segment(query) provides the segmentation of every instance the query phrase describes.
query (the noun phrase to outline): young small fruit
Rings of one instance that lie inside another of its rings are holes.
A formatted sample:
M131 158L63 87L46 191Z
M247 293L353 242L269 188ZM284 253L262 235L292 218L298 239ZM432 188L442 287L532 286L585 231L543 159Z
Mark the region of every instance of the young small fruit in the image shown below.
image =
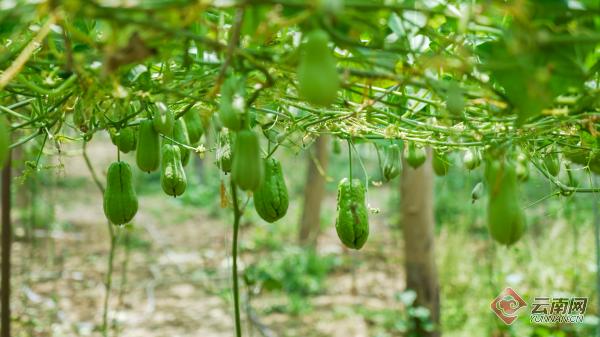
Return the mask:
M132 180L132 172L130 167L126 162L119 161L112 163L109 167L107 175L107 182L103 200L103 206L104 212L108 220L115 225L122 225L131 221L137 212L138 208L138 201Z
M183 115L186 124L189 137L190 143L196 145L200 140L204 132L203 124L200 116L198 111L194 109L191 109Z
M448 172L450 167L450 160L446 154L436 151L433 152L432 162L432 166L435 174L439 176L443 176L447 175Z
M574 187L578 187L581 185L580 184L579 180L575 177L573 169L569 166L571 165L566 165L565 167L567 175L567 186Z
M175 197L182 195L184 193L187 186L187 181L185 171L184 171L181 159L180 150L178 146L170 144L164 144L162 147L162 155L161 176L160 180L163 191L168 195Z
M472 203L474 203L481 198L482 195L483 197L484 187L484 186L482 182L478 182L474 187L471 193L472 201Z
M529 180L530 173L527 164L522 163L518 162L517 164L516 162L516 172L518 180L522 182L525 182Z
M329 36L324 30L315 30L306 34L304 43L300 46L300 59L297 72L300 96L310 103L316 105L327 106L333 103L336 99L339 86L339 77L336 67L336 60L329 48Z
M173 139L179 143L187 145L190 145L190 141L186 123L183 118L178 118L175 122L173 133ZM181 153L182 165L185 166L189 163L190 157L190 150L182 145L178 145Z
M282 218L287 212L289 202L288 193L281 165L279 161L273 158L264 159L264 180L260 187L253 194L255 208L260 217L264 220L270 223L274 222Z
M237 133L233 155L231 172L233 181L243 190L250 191L256 191L260 186L263 180L264 172L264 166L260 156L260 145L258 137L255 132L248 130L242 130Z
M153 105L151 105L152 117L153 124L155 131L163 135L171 136L174 128L175 120L173 112L162 102L157 102Z
M336 154L336 155L341 153L342 151L340 143L337 139L334 139L333 142L333 153Z
M478 150L472 149L467 149L464 153L463 158L463 162L464 166L467 170L471 170L475 169L480 165L481 157Z
M352 249L361 249L367 240L369 235L368 212L365 201L365 190L362 182L358 179L353 179L351 183L349 179L345 178L340 181L338 186L337 205L337 216L335 226L338 236L345 246Z
M230 137L230 134L226 133L221 133L220 136L221 145L217 148L216 153L216 165L220 168L222 172L226 174L231 172L232 160L232 149Z
M528 180L530 175L527 157L523 152L517 150L516 155L516 173L518 180L524 182Z
M397 144L392 144L384 148L383 175L384 181L389 181L393 179L399 175L401 169L400 146Z
M551 152L546 154L545 154L543 162L549 174L555 177L559 175L561 166L560 164L560 160L558 154L555 152Z
M159 134L155 131L152 120L144 120L140 122L136 155L136 162L139 169L148 173L158 169L160 161L160 141Z
M421 166L426 160L426 151L424 147L419 147L413 142L408 142L404 150L404 155L405 159L410 166L415 169Z

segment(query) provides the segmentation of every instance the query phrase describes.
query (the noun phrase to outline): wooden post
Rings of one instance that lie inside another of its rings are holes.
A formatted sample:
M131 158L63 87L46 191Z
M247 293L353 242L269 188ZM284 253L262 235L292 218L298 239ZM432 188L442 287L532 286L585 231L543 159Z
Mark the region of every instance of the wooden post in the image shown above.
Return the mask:
M307 175L304 193L304 201L299 231L299 243L303 245L314 246L316 243L320 229L321 204L325 191L326 178L325 174L328 166L329 155L328 140L325 136L321 136L314 142L315 158L308 156L308 166Z
M596 261L597 270L596 271L596 288L597 294L600 294L600 268L600 249L600 212L598 204L599 200L598 199L597 194L594 193L594 197L592 199L593 204L592 206L593 212L594 230ZM593 187L598 187L598 178L594 173L592 176ZM600 337L600 323L596 329L596 336ZM597 303L597 310L600 310L600 300Z
M1 213L2 228L1 231L1 247L2 251L1 260L1 279L0 288L1 292L0 305L1 314L0 323L0 337L10 337L10 322L11 318L10 305L10 277L11 263L10 259L12 238L10 209L11 205L11 155L10 150L6 161L5 166L2 170Z
M428 308L431 314L431 319L435 326L435 332L426 332L417 323L417 333L421 336L435 337L440 335L439 328L440 306L439 287L435 256L434 231L435 227L433 197L434 177L431 165L431 154L428 150L428 160L416 170L411 168L404 159L401 180L401 226L404 238L404 244L406 279L407 288L415 291L417 295L416 305Z

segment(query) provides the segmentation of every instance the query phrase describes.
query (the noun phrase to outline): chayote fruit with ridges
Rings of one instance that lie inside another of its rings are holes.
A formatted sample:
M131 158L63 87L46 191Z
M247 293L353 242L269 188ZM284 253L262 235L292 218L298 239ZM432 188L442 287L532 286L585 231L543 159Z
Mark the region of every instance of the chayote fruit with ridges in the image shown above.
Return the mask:
M384 181L389 181L395 178L400 174L401 166L401 150L399 144L392 144L384 148L384 149L383 174Z
M485 178L488 194L488 228L493 239L502 244L507 245L511 245L517 242L521 238L525 231L526 227L526 220L524 212L520 206L519 201L519 185L515 163L509 160L503 158L487 159L485 170Z
M264 166L260 156L260 145L258 137L256 133L250 130L242 130L237 133L234 147L231 172L233 181L243 190L250 191L256 191L262 183L264 175Z
M150 106L152 113L152 118L154 129L159 133L167 136L171 136L174 128L175 120L174 113L162 102L156 102L155 104Z
M438 151L434 151L433 153L432 160L432 166L434 173L438 176L443 176L447 175L448 172L451 164L450 160L447 154Z
M361 181L353 178L352 183L349 179L345 178L340 181L338 186L337 205L336 231L343 244L349 248L356 249L361 249L367 240L369 234L368 211L365 200L365 189Z
M160 137L154 128L152 120L147 119L140 122L137 145L136 158L136 162L139 169L148 173L158 169L160 162Z
M544 155L543 163L547 170L549 174L555 177L559 175L561 167L559 156L557 152L552 151Z
M178 118L175 122L173 133L173 139L179 143L184 144L189 146L191 144L186 124L184 118ZM190 150L182 145L179 145L180 153L181 153L182 165L185 166L188 164L191 156L190 154Z
M181 158L180 150L178 146L170 144L163 144L162 149L161 178L160 178L162 190L168 195L175 197L182 195L185 191L187 186L187 181Z
M103 206L104 212L109 221L116 225L122 225L131 221L137 212L138 208L138 201L132 180L132 172L130 167L126 162L118 161L111 164L108 169L106 187L103 198Z
M468 170L472 170L476 168L480 165L481 160L481 156L478 150L474 149L468 149L464 152L463 157L463 161L464 167Z
M262 184L254 193L254 202L255 208L260 217L266 221L272 223L282 218L287 212L289 202L288 193L281 165L279 161L273 158L264 159L264 179Z
M414 169L416 169L422 165L426 160L427 155L425 148L419 146L413 142L408 142L405 147L404 152L404 156L408 164Z
M336 67L336 60L328 45L330 40L328 34L322 30L315 30L306 34L305 40L301 46L299 66L297 72L299 93L301 97L310 103L316 105L327 106L331 104L336 100L340 82L338 73Z
M121 128L119 131L110 134L112 143L118 147L119 151L124 153L128 153L136 149L137 139L136 130L132 127Z

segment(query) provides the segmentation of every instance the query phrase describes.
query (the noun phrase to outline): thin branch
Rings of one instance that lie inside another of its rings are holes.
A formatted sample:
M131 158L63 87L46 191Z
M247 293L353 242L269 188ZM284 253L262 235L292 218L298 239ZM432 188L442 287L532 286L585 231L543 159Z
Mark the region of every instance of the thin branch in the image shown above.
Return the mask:
M105 191L105 188L102 183L98 177L89 157L87 151L87 142L83 142L82 156L83 156L85 162L88 169L89 170L93 180L96 185L101 192L103 195Z
M42 42L50 31L51 26L56 22L56 16L51 13L48 19L40 29L37 34L33 39L22 51L18 56L12 63L0 76L0 91L4 89L9 82L19 73L25 64L29 59L35 50L40 46Z

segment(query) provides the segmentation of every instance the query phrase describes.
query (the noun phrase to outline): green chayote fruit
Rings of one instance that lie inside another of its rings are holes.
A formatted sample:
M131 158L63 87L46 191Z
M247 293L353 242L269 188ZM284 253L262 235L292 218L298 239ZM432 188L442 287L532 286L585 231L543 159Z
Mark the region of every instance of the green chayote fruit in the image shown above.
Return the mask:
M216 165L220 168L222 172L226 174L231 172L232 160L232 146L231 135L228 133L221 133L219 137L221 142L220 146L216 149Z
M334 154L340 154L342 151L340 143L337 139L334 139L333 141L333 145L332 149Z
M187 186L187 181L185 172L182 163L179 146L169 144L164 144L162 147L162 155L161 176L160 180L163 191L168 195L175 197L182 195L184 193Z
M507 245L511 245L517 242L521 238L525 231L526 227L526 220L525 215L519 204L518 179L515 164L512 162L502 158L489 160L486 164L485 171L485 177L488 193L488 228L493 239L502 244Z
M231 172L233 181L243 190L256 191L260 186L263 180L264 172L264 166L260 156L260 145L258 137L256 133L250 130L242 130L237 133L234 147Z
M472 203L474 203L482 197L484 190L484 186L482 182L478 182L474 187L471 193Z
M137 138L136 133L133 127L127 127L121 129L115 133L111 133L111 140L115 146L116 145L119 150L124 153L128 153L136 149Z
M399 144L392 144L384 148L383 174L384 181L390 181L396 177L400 174L401 166L401 161L400 154L401 152Z
M336 67L336 60L328 46L329 40L327 33L321 30L315 30L306 34L305 40L300 49L300 60L297 72L300 96L310 103L316 105L326 106L331 104L336 100L339 87L339 77Z
M543 162L549 174L555 177L559 175L561 166L560 161L558 154L558 153L554 152L550 152L550 153L545 154Z
M480 165L481 158L480 157L480 152L475 149L467 149L464 154L463 157L463 163L465 168L469 170L472 170L476 168Z
M427 157L425 148L417 146L414 142L408 142L404 150L404 156L407 162L411 167L415 169L421 166L425 162Z
M160 102L156 102L155 104L150 106L152 113L152 118L154 129L159 133L167 136L171 136L174 128L175 120L174 114L164 103Z
M450 167L450 160L446 154L436 151L433 152L432 161L432 165L434 173L439 176L443 176L447 175L448 172Z
M369 233L368 212L365 201L365 190L361 181L357 179L353 179L351 183L349 179L345 178L340 181L338 186L337 205L337 217L335 226L338 236L344 245L353 249L361 249L367 240Z
M266 221L272 223L282 218L287 212L289 204L288 192L285 182L281 165L279 161L273 158L264 159L264 179L260 187L254 193L254 202L255 208L260 217Z
M152 120L142 120L139 126L136 156L136 162L139 169L145 172L152 172L159 168L160 160L160 137L154 128Z
M126 224L132 220L137 212L138 208L138 201L132 180L132 172L130 167L126 162L119 161L112 163L109 167L107 175L107 181L106 188L104 193L103 202L104 213L110 222L116 225Z

